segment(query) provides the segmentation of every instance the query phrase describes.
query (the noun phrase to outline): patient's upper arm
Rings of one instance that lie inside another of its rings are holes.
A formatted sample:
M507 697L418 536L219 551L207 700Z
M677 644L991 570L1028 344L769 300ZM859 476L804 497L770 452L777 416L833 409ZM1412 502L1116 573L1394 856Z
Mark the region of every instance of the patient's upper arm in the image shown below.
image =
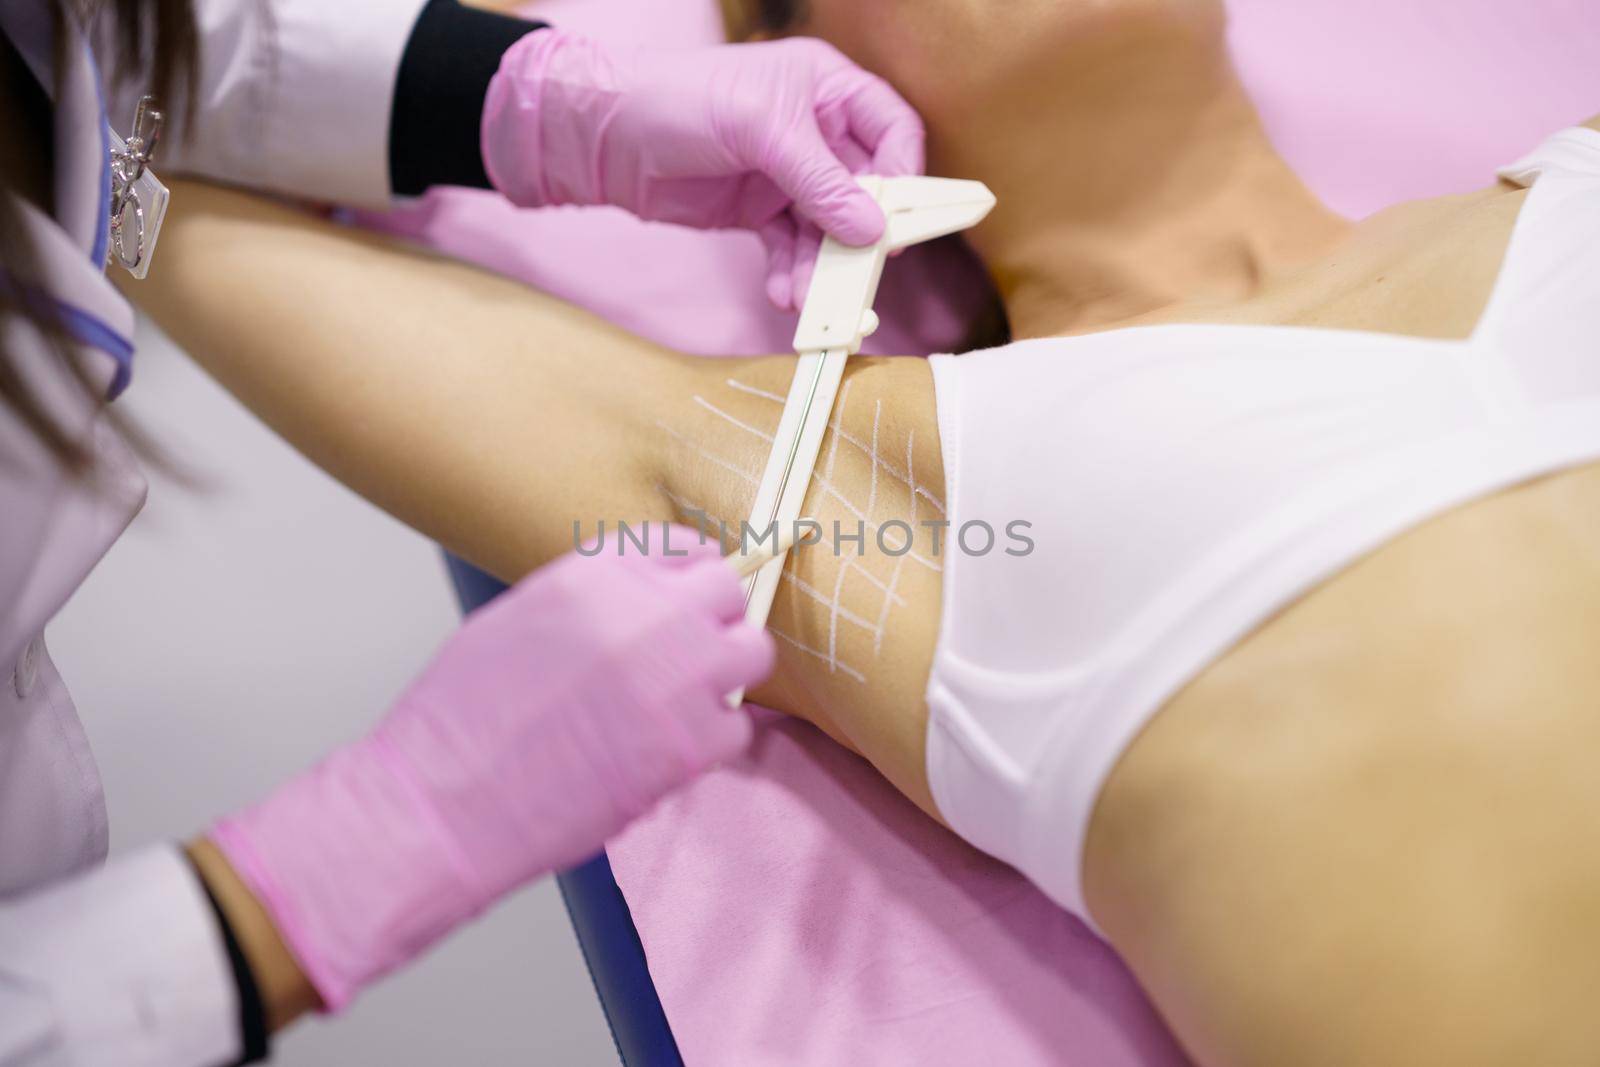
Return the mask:
M163 234L161 254L148 280L125 283L125 291L217 379L312 460L396 516L505 577L514 577L571 546L570 516L606 513L642 517L654 501L649 413L656 398L683 374L684 360L569 305L482 270L344 228L268 200L203 185L179 183Z

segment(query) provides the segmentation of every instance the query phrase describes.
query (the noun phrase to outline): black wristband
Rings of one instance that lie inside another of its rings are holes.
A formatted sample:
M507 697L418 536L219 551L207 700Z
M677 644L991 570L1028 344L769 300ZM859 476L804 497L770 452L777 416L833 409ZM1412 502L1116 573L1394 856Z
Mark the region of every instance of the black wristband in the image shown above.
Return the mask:
M481 154L480 133L485 96L506 50L532 30L544 28L545 24L463 6L455 0L429 0L418 18L401 59L394 92L389 135L390 186L397 196L418 196L437 184L487 188L491 187Z
M265 1061L270 1054L269 1037L264 1004L256 981L227 917L203 876L195 870L195 876L203 890L215 916L219 930L222 936L237 990L241 1056L235 1063L241 1065Z

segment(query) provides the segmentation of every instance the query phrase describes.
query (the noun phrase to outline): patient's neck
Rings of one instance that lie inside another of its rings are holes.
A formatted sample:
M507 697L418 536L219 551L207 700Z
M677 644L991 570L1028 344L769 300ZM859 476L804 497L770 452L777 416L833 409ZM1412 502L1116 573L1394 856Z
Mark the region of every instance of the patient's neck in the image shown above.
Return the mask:
M1000 199L994 215L971 236L1000 288L1016 337L1048 336L1100 328L1181 304L1230 302L1251 296L1269 277L1315 258L1343 237L1349 225L1319 202L1275 152L1223 52L1184 39L1157 44L1132 38L1105 42L1090 54L1064 58L1045 99L1054 104L1046 114L1037 106L959 142L934 163L946 172L989 181Z

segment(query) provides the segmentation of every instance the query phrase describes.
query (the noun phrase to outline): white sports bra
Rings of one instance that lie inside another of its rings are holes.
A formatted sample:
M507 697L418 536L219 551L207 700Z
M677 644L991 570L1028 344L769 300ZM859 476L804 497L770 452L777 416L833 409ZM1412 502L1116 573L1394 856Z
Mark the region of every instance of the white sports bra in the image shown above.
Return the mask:
M947 554L942 623L929 685L928 773L938 809L966 840L1017 867L1064 907L1089 921L1081 887L1082 852L1095 800L1114 764L1142 726L1175 692L1281 607L1399 533L1446 509L1559 468L1600 460L1600 132L1581 128L1558 133L1501 176L1533 188L1524 203L1487 309L1471 338L1457 342L1313 327L1165 325L1019 343L995 350L932 360L952 526L980 520L999 530L1014 520L1030 521L1036 549L1029 556Z

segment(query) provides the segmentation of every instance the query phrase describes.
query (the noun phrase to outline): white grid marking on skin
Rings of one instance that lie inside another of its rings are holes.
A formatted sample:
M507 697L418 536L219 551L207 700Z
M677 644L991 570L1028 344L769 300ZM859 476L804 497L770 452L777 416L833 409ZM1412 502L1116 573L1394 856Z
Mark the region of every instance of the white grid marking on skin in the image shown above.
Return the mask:
M691 517L697 515L709 523L717 526L719 548L723 548L729 539L727 536L728 524L726 520L709 512L683 497L676 494L663 485L658 485L657 488L669 501ZM706 535L710 531L701 530L702 535Z
M872 461L872 480L867 511L863 511L839 490L831 480L840 437L837 420L841 416L848 399L851 383L846 381L839 395L832 438L825 472L813 471L812 479L824 494L832 497L876 536L882 526L870 520L870 513L875 506L877 471L880 466L899 481L911 488L918 488L876 453L876 444L871 449L854 442ZM699 396L694 396L696 403L716 416L770 444L776 439L772 436L717 408ZM681 434L673 434L680 440L697 449L700 455L750 480L749 474L699 448ZM783 400L770 394L730 379L728 385L761 398ZM943 567L913 551L908 554L911 559L937 573ZM880 400L875 408L874 435L875 441L882 407ZM932 501L933 497L924 490L918 490ZM881 582L874 581L880 589L885 588ZM934 500L935 507L943 508Z
M657 427L674 439L692 450L703 459L735 474L748 483L759 487L760 480L757 475L707 450L688 437L662 422L656 422Z
M833 497L854 517L862 523L862 529L871 531L875 538L883 526L869 520L864 512L854 504L820 474L814 474L813 478L817 485L825 494ZM935 572L942 572L942 567L912 550L905 556Z
M919 495L943 516L945 504L914 479L914 433L908 433L906 466L903 472L879 454L882 401L875 401L872 437L869 445L844 430L842 423L852 382L846 381L841 389L830 426L833 435L824 472L813 472L813 481L877 537L884 527L869 518L876 509L879 467L892 478L906 486L910 494L911 528L916 529ZM898 556L887 584L862 566L842 557L831 599L786 569L781 577L829 610L829 648L825 654L773 628L773 634L805 653L827 662L830 672L842 672L864 684L865 676L838 658L838 625L840 619L874 634L874 656L880 652L892 606L907 603L897 592L907 557L937 573L943 567L911 550ZM840 439L845 441L864 455L870 463L869 491L866 511L856 506L833 482ZM872 623L842 606L843 584L853 569L885 595L877 623ZM702 458L759 487L757 475L710 451L664 423L657 422L658 427ZM771 445L776 437L720 409L700 395L693 396L694 402L712 415ZM727 378L726 385L737 391L778 404L787 403L784 397ZM662 488L663 493L677 506L726 528L727 523Z
M822 480L820 476L814 476L818 485L827 495L831 495L856 518L861 522L863 531L871 531L876 538L882 526L867 519L865 514L845 497L842 493L829 483ZM937 573L942 572L942 566L913 551L909 551L904 556ZM840 536L839 541L845 541L846 537Z
M685 435L658 421L656 425L670 436L692 450L702 458L739 476L748 483L759 487L759 479L752 473L709 451ZM825 494L832 496L869 530L876 536L881 529L880 525L871 521L867 514L855 505L829 481L814 472L812 477ZM726 419L734 425L771 443L774 438L720 411L696 396L695 399L710 411ZM935 572L942 572L942 567L913 551L908 554L911 559ZM874 496L877 465L873 463ZM849 383L846 383L844 394L848 393ZM744 528L732 527L739 532ZM836 436L834 442L835 449L838 441Z
M880 653L889 614L895 598L895 592L902 574L905 558L903 555L897 559L885 592L885 599L878 619L874 642L874 656ZM908 483L914 487L914 431L908 431L906 451ZM914 490L910 496L910 523L913 530L917 527L917 498Z
M833 471L832 456L836 452L839 439L847 442L865 455L871 455L872 450L870 446L843 428L842 419L846 400L851 383L848 379L843 385L829 429L835 434L830 450L830 460L827 472L830 479ZM911 487L917 496L921 496L941 513L945 514L945 503L924 487L916 484L908 471L903 471L885 460L880 459L885 471L895 478ZM730 379L726 383L741 392L780 404L786 403L784 398Z
M737 391L782 404L786 402L784 397L740 382L731 378L726 380L726 384Z
M907 464L908 482L913 488L910 498L910 524L914 532L917 524L917 501L914 489L915 485L914 476L914 430L909 430L907 436L906 454Z
M906 606L904 598L892 593L887 583L873 575L864 568L857 568L858 574L881 592L888 594L893 603L899 606Z
M867 518L866 513L857 507L834 486L820 473L813 473L813 480L821 491L826 495L834 497L839 503L857 519L865 523Z
M878 620L874 638L874 656L880 652L883 639L886 632L886 626L891 607L895 599L895 591L900 579L906 557L901 556L896 561Z
M786 570L781 577L810 598L837 613L838 617L871 633L879 639L879 626L837 604L821 592L792 573Z
M878 470L881 461L878 454L879 436L879 429L881 418L881 400L874 402L874 414L871 439L869 492L866 510L869 519L875 512L877 494Z
M813 471L812 480L824 494L832 497L876 537L881 527L834 485L831 478L841 434L837 427L838 418L842 416L852 383L846 380L838 397L834 428L827 464L823 472ZM759 480L752 474L709 452L685 436L658 422L659 427L709 461L735 473L748 482L759 486ZM877 470L881 466L894 478L914 491L918 488L903 474L877 456L876 449L852 441L872 462L872 476L871 503L875 503ZM703 407L737 427L771 444L773 437L723 412L696 396L695 400ZM942 566L912 550L907 555L910 559L936 573L942 573ZM769 399L772 395L729 380L730 385ZM881 401L878 401L875 417L875 437L877 424L877 415L881 415ZM922 494L932 501L932 496L923 489ZM935 507L943 507L934 501Z
M695 403L714 415L720 417L738 428L758 437L771 444L775 439L774 435L744 422L716 407L699 395L695 395L693 399Z
M838 621L842 607L842 592L844 581L851 568L850 560L842 560L836 580L830 608L828 654L829 670L837 670L839 664L837 656L837 641Z
M826 477L825 482L831 482L834 473L840 436L836 433L830 443L830 449L826 469ZM835 422L841 417L847 403L852 382L846 380L839 395L836 407Z
M772 630L774 636L784 641L804 653L824 661L829 661L828 655L801 642L780 631ZM860 683L865 684L867 679L862 673L843 663L831 663L831 668L843 673Z
M659 484L657 489L672 503L687 513L703 516L707 520L725 527L726 521ZM780 577L826 607L833 608L834 604L825 595L800 579L787 566ZM875 634L875 654L881 642L881 630L854 613L840 607L837 612L847 621ZM829 661L830 657L825 653L810 647L769 624L769 632L793 645L798 649L824 661ZM865 685L865 674L834 658L830 666ZM904 605L904 601L891 591L887 595L895 602ZM866 575L873 583L883 587L876 579Z

